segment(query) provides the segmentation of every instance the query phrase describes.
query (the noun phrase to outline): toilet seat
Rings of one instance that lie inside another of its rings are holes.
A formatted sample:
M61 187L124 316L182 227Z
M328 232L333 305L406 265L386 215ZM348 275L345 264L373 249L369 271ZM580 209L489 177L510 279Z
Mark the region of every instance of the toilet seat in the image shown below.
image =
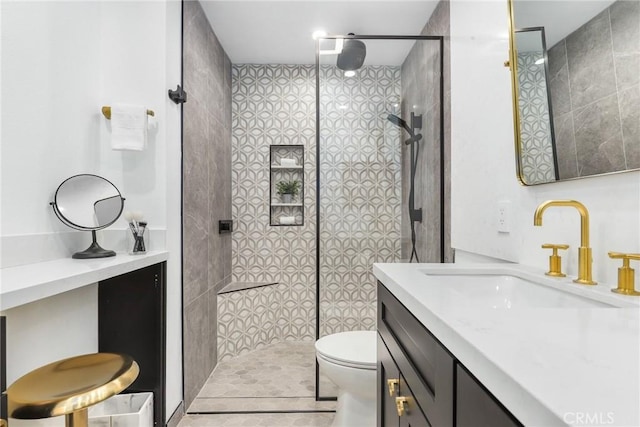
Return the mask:
M346 367L371 370L375 370L377 366L377 339L375 331L352 331L348 332L343 332L325 336L316 341L315 345L317 356L327 361L327 362Z

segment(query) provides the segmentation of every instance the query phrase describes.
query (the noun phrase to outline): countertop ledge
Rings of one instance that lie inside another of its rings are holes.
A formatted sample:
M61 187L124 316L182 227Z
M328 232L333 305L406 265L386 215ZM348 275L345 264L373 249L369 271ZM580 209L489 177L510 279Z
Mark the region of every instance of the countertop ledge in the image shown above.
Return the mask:
M168 260L168 251L150 251L145 254L134 255L118 252L115 257L82 260L69 258L60 259L39 263L0 269L0 311L6 310L88 285L132 271Z
M374 275L399 299L474 376L526 426L586 426L601 425L628 427L640 425L640 312L637 300L621 299L620 308L537 308L495 309L475 306L463 301L442 286L438 286L423 273L421 269L518 269L543 276L543 271L524 266L504 264L373 264ZM609 285L600 285L589 290L609 298Z

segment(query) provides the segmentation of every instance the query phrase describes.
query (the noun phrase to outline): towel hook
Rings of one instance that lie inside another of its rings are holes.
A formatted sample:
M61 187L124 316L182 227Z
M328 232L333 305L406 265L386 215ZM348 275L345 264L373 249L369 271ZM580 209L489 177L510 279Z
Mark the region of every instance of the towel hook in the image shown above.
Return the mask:
M171 100L176 104L183 103L187 102L187 94L184 90L180 85L177 85L177 89L175 91L170 89L168 91L168 95Z

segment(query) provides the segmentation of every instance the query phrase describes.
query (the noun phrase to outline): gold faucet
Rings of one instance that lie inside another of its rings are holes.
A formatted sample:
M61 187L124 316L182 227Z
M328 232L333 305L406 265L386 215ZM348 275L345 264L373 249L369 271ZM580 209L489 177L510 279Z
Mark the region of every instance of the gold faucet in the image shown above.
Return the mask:
M595 285L598 283L592 280L592 251L589 245L589 217L587 208L580 202L572 200L550 200L542 203L537 207L534 216L534 226L542 226L542 217L544 212L547 208L552 206L567 207L573 207L577 209L581 217L581 243L578 252L578 278L573 282L585 285Z

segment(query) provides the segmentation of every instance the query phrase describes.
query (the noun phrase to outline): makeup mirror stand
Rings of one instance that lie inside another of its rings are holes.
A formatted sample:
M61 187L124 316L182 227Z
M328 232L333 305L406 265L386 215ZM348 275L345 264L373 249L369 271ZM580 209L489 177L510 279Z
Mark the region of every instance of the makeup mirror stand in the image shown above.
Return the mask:
M83 251L74 253L72 256L73 259L84 259L99 258L115 256L116 255L115 251L111 250L107 250L101 247L97 242L96 230L91 230L92 236L92 243L88 248Z

